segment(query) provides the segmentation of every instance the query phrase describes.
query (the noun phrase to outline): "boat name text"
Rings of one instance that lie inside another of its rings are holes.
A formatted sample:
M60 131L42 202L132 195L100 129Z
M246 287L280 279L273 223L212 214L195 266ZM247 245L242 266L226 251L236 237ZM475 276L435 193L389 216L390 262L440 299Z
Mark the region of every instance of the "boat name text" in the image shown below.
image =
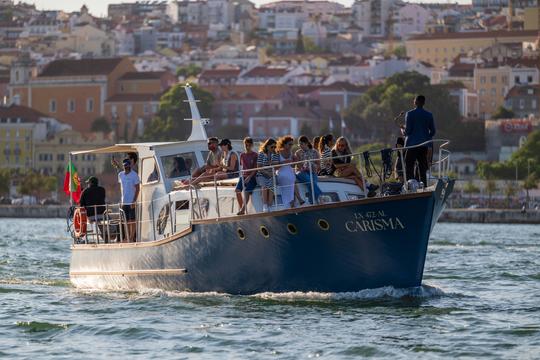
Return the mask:
M401 230L405 229L403 222L397 217L388 216L382 209L377 211L370 211L359 213L354 213L354 219L345 222L345 228L350 232L369 232L391 230Z

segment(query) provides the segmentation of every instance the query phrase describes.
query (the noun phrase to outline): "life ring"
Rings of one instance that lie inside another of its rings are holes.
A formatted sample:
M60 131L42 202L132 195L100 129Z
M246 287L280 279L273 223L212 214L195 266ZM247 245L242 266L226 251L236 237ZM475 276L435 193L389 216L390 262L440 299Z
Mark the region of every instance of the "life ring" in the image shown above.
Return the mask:
M85 208L77 207L74 212L73 220L74 226L74 233L77 238L80 238L85 236L87 231L87 214Z

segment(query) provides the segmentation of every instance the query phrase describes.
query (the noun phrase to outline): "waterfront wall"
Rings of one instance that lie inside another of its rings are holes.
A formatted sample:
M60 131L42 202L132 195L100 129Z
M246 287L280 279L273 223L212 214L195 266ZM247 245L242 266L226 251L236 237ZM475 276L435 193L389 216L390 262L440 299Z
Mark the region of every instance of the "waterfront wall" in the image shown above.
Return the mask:
M0 205L0 218L65 218L67 214L68 205Z
M540 224L540 211L530 210L524 213L520 210L508 209L446 209L442 214L438 222L469 223L497 223L520 224Z
M520 210L506 209L446 209L442 214L439 220L441 222L466 223L506 223L529 224L540 224L540 211L530 210L523 214ZM67 213L68 205L50 205L46 206L40 205L26 205L22 206L6 205L0 205L0 218L65 218Z

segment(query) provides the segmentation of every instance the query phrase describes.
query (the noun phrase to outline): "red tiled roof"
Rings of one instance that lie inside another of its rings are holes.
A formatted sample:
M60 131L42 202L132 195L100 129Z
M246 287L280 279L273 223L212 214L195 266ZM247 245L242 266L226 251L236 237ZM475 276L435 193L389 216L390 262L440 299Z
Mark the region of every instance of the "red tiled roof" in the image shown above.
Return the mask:
M38 122L40 118L44 117L48 117L48 116L38 111L28 107L13 104L8 106L0 106L0 118L3 119L9 118L13 121L20 117L22 122Z
M243 75L243 77L281 77L288 73L289 71L287 68L279 67L256 66Z
M239 69L207 69L209 70L204 70L199 76L199 78L207 79L214 78L220 78L229 77L233 78L238 76L241 72L241 70Z
M143 72L128 72L121 76L119 80L158 80L167 72L165 71L145 71Z
M68 59L56 60L48 64L39 75L38 77L76 76L107 75L111 73L119 64L124 58L101 58L99 59L88 59L74 60Z
M364 92L370 87L368 86L359 86L343 81L339 81L332 83L332 84L321 87L321 91L328 90L348 91L351 92Z
M534 96L538 97L540 94L540 84L537 84L533 85L517 85L511 88L507 94L506 93L505 99L508 99L515 96L520 96L527 95ZM528 94L528 90L529 90L531 89L533 90L533 94Z
M503 30L499 31L470 32L443 33L429 34L424 34L412 36L409 40L411 41L418 40L429 40L452 39L462 39L485 38L515 37L521 37L525 36L532 37L536 37L539 31L535 30L513 31L506 31Z

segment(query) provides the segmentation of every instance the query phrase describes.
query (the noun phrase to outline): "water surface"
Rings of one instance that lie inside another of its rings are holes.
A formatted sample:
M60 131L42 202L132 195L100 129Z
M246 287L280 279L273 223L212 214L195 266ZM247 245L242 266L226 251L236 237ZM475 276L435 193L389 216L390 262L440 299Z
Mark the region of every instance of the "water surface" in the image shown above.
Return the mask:
M62 220L0 219L0 356L47 359L68 358L88 359L127 356L131 359L164 358L245 358L282 359L383 357L392 359L409 358L540 358L540 227L532 225L437 224L431 239L422 287L410 289L384 288L337 294L315 293L260 294L252 296L233 296L212 293L198 294L152 290L128 293L79 291L69 285L69 244Z

